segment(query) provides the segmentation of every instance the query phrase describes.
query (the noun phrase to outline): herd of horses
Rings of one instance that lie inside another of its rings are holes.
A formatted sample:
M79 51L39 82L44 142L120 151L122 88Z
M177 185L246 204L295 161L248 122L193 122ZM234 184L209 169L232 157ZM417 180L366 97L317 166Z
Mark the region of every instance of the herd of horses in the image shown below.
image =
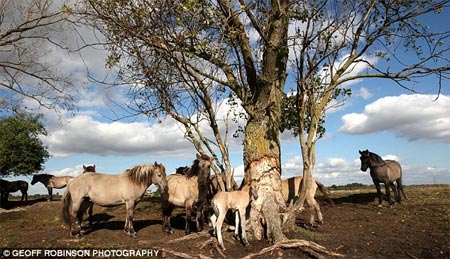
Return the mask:
M41 182L48 190L48 200L52 200L52 188L66 188L62 198L62 221L70 226L70 235L78 237L85 233L82 227L83 217L87 212L90 226L92 223L93 205L106 206L126 205L126 214L124 232L132 237L136 235L133 225L133 213L135 207L151 184L158 185L161 194L162 222L163 231L173 233L171 226L171 215L175 207L185 208L185 234L189 234L192 218L195 213L196 230L201 232L204 218L211 212L209 218L221 248L225 250L222 239L221 228L226 215L229 210L234 211L235 233L236 237L241 229L241 239L244 245L248 245L246 234L245 220L246 210L252 200L258 198L258 183L254 181L247 183L242 182L240 189L235 182L229 184L234 187L232 191L221 191L218 184L217 175L210 175L210 168L214 158L198 154L191 167L182 167L177 169L176 174L166 175L165 167L159 163L138 165L119 174L113 175L97 173L94 166L83 166L84 173L76 178L67 176L59 177L47 174L34 174L31 184ZM378 154L366 151L359 151L362 171L370 170L370 174L376 187L380 206L382 202L382 195L379 184L383 182L386 187L386 196L391 207L394 203L390 196L389 186L393 190L395 199L399 204L401 200L400 192L405 196L402 183L402 171L399 163L392 160L383 160ZM332 204L332 200L327 196L327 190L319 180L313 179L315 183L306 196L306 204L310 209L309 225L315 222L323 223L323 218L319 206L314 197L317 187ZM302 176L297 176L281 180L281 191L286 204L298 197ZM27 199L28 182L24 181L17 181L11 182L0 179L1 202L7 202L9 192L22 191L22 201Z

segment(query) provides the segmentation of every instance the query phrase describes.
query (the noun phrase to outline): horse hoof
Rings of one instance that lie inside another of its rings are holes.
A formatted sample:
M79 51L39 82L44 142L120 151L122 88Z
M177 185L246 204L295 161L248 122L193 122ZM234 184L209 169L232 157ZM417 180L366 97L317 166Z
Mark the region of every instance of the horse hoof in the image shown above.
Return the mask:
M174 233L172 229L166 229L163 231L167 234L173 234Z
M382 208L382 205L380 204L376 207L381 208Z

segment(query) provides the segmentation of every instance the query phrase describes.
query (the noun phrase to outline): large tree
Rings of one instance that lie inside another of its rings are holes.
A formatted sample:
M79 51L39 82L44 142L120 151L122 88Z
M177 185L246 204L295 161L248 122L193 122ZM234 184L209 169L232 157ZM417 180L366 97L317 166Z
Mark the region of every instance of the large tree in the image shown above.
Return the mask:
M289 50L292 45L301 46L295 51L308 51L305 55L310 56L315 47L327 49L334 44L335 35L325 36L328 23L337 26L341 20L334 21L315 9L333 10L334 6L341 6L338 11L349 15L340 19L350 19L351 27L347 29L345 44L350 52L357 51L357 55L335 70L342 80L335 82L339 78L328 76L330 83L339 86L345 81L342 76L351 70L353 62L361 62L362 53L377 52L358 38L352 40L351 36L371 28L363 18L367 15L375 17L381 13L374 13L370 6L376 6L378 12L387 13L406 10L413 5L419 5L414 15L420 15L441 7L441 3L424 3L417 1L345 1L314 1L312 5L299 1L279 0L267 1L191 0L169 1L116 1L112 0L92 1L87 0L83 3L87 8L81 11L107 38L111 52L108 62L111 66L119 66L122 83L133 82L130 102L139 112L158 116L187 117L191 122L197 112L201 112L214 129L215 114L209 111L210 105L226 97L239 103L245 109L244 149L245 181L259 181L258 199L253 202L251 213L252 229L257 239L263 238L265 226L267 237L275 243L283 242L286 238L282 231L281 216L285 208L280 192L280 148L279 133L281 117L281 103L288 71ZM316 83L319 78L317 72L323 67L311 67L311 73L306 74L297 69L291 71L298 80L298 92L306 98L314 96L314 92L302 88ZM384 23L390 25L382 32L386 35L395 34L413 21L404 16L406 22L397 24ZM315 120L321 120L317 116L309 111L312 137L316 137ZM342 52L334 52L335 56L318 52L318 59L336 60ZM290 41L288 31L293 24L303 25ZM309 16L314 21L323 21L324 27L307 27ZM302 38L302 30L312 30L316 36ZM317 108L320 116L329 101L324 101ZM324 95L336 96L336 91L324 91ZM306 107L298 105L300 117ZM379 37L375 39L381 43L385 38ZM304 116L297 123L303 123ZM371 42L370 36L364 39ZM300 96L297 103L303 102ZM332 63L330 69L336 68Z
M21 113L13 116L2 118L0 120L0 176L15 175L29 175L42 170L44 162L50 157L46 147L39 138L42 135L46 135L47 133L41 121L42 115L34 116Z

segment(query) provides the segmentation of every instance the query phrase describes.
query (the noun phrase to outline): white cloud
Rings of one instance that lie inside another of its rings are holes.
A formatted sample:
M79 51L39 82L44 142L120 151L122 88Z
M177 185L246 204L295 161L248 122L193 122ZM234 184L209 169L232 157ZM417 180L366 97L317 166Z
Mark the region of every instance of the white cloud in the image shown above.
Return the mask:
M407 139L411 141L421 140L430 141L448 141L450 138L450 96L442 95L435 101L436 96L415 94L411 95L389 96L380 99L366 106L363 113L355 113L347 114L342 117L343 125L340 129L341 132L352 134L365 134L382 131L392 131L399 136Z
M356 92L356 96L360 97L366 100L371 98L374 95L369 91L370 90L364 87L362 87Z
M161 155L170 152L184 152L187 150L192 150L192 144L187 141L175 121L171 119L164 120L159 124L150 125L145 122L124 123L120 122L107 123L96 121L88 116L78 116L68 120L70 122L52 132L49 132L49 136L43 138L44 143L49 146L50 153L54 156L66 156L77 153L95 154L104 156L111 155L121 155L128 156L149 154L156 155Z

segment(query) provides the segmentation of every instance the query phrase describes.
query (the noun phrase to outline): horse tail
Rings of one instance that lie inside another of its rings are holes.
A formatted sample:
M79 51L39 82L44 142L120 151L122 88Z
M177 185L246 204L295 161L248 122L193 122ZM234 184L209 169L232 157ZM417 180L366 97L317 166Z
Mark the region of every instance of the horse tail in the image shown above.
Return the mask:
M331 205L334 206L334 202L332 200L328 195L328 190L320 181L316 180L315 179L316 184L321 192Z
M67 189L64 194L62 199L63 203L62 212L62 222L68 225L70 224L70 218L71 218L69 210L72 203L71 195L69 190Z
M398 194L400 197L400 192L402 193L405 200L409 199L406 197L408 196L406 196L404 191L404 187L402 183L402 177L401 177L399 178L398 178L396 182L397 182Z

